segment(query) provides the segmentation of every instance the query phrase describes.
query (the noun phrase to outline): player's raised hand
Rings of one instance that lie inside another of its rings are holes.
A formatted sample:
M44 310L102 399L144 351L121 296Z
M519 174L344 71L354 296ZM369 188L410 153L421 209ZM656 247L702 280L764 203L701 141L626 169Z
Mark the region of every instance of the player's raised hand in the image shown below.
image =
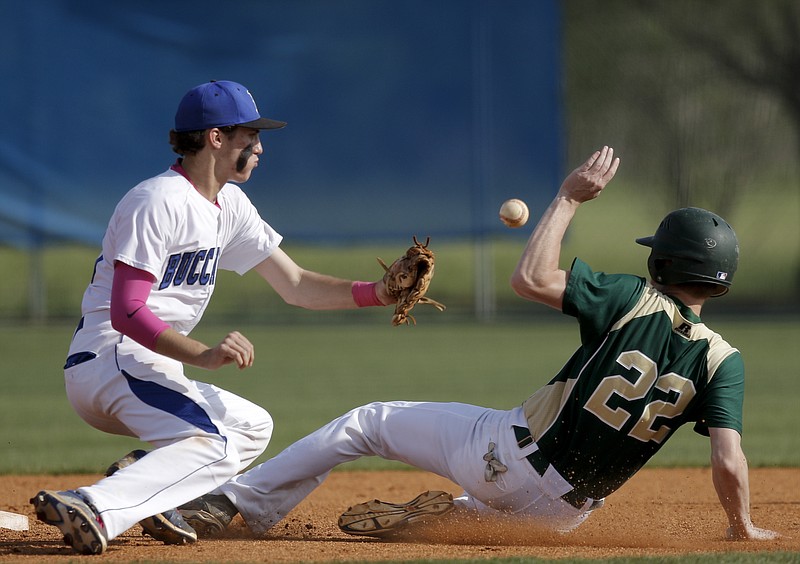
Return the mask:
M615 175L620 162L619 158L614 158L614 149L605 145L601 150L595 152L581 165L570 173L560 187L559 194L569 200L582 203L598 197L602 191Z

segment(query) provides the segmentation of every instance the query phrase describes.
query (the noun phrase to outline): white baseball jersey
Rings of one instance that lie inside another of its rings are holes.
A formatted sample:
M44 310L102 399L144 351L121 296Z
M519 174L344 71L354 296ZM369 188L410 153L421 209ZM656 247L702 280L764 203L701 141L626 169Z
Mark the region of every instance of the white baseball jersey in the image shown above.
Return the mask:
M118 204L110 221L102 244L102 256L98 259L92 281L83 298L82 307L83 315L109 309L115 260L153 274L156 279L147 304L155 315L183 334L187 334L198 324L214 290L217 267L243 274L268 257L282 240L281 236L263 220L242 190L236 185L226 184L218 194L218 206L208 201L180 173L170 169L162 174L144 181L128 192Z
M185 335L196 326L210 302L219 268L243 274L270 256L283 238L259 216L258 212L239 187L227 183L218 194L217 205L206 200L175 167L132 188L118 204L110 220L93 276L82 301L82 319L71 343L65 371L66 394L77 413L91 425L105 432L136 437L158 447L138 462L80 491L95 504L111 539L144 518L175 507L212 490L246 467L265 450L272 434L272 419L266 410L223 389L186 378L181 363L150 350L111 328L110 305L115 260L151 273L156 278L146 304L155 315Z

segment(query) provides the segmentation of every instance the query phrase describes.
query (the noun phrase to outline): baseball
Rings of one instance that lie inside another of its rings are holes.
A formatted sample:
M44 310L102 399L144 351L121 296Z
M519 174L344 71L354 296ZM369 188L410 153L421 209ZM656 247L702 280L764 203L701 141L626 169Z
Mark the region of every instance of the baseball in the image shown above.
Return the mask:
M519 199L509 199L504 202L501 207L499 213L500 220L507 226L511 228L517 228L525 225L529 217L529 210L525 202Z

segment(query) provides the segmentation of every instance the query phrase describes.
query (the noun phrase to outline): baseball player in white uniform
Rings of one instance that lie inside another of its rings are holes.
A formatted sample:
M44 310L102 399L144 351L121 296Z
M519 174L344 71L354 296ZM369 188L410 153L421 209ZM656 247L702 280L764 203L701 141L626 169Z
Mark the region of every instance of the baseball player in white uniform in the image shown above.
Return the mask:
M213 294L218 268L243 274L254 269L287 303L309 309L342 309L393 303L382 281L368 283L334 278L303 269L279 248L282 238L261 216L236 183L247 182L263 151L259 131L283 128L286 123L261 117L253 98L243 85L229 81L209 81L190 90L179 104L169 142L181 157L168 170L137 185L122 198L111 216L94 272L82 302L82 316L69 349L65 370L66 394L77 413L91 426L109 433L137 437L155 448L145 456L137 456L97 483L69 491L40 491L31 501L40 520L58 527L75 551L86 554L102 554L108 542L140 521L146 533L168 543L194 542L198 536L174 508L216 489L250 464L267 446L274 426L268 411L219 387L186 378L183 363L213 370L231 363L243 369L254 365L254 347L240 332L232 331L212 347L188 336L198 324Z

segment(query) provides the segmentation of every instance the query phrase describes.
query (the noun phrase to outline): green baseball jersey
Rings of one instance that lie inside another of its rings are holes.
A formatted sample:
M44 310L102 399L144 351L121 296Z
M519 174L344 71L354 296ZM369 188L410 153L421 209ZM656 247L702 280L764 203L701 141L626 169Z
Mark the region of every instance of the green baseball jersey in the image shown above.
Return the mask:
M578 319L580 327L581 346L553 379L524 402L523 406L532 435L546 459L580 494L597 499L604 497L617 489L644 465L682 424L694 421L697 433L708 435L708 427L732 428L741 434L744 384L744 368L740 353L709 328L684 304L659 292L643 278L631 275L596 273L576 258L569 277L563 303L563 312Z

